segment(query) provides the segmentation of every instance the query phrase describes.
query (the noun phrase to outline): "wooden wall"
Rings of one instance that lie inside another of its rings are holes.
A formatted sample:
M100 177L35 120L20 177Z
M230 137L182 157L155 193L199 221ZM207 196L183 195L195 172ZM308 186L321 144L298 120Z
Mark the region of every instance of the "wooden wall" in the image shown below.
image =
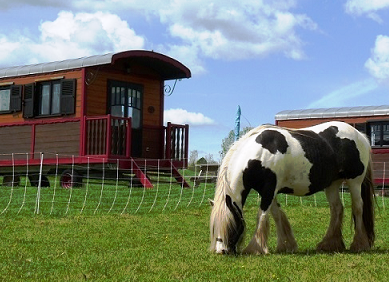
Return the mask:
M61 157L71 157L72 155L79 156L80 140L80 121L75 122L43 124L34 125L30 124L6 127L1 127L0 134L1 145L0 148L0 160L11 160L11 153L14 153L14 159L21 160L26 160L27 158L26 154L43 152L47 154L45 158L56 158L55 154L57 153L61 155ZM33 128L35 125L35 139L34 141ZM32 152L33 145L35 143L34 152Z
M86 77L90 73L95 73L96 77L94 77L91 83L86 86L87 97L86 98L86 116L92 116L107 115L107 102L108 80L114 80L143 85L143 124L146 125L154 125L152 126L162 125L161 115L161 111L163 111L163 107L161 93L161 80L156 76L149 75L145 76L137 74L128 74L124 72L114 71L105 67L98 70L95 68L88 68L86 71ZM148 112L149 107L154 107L154 112Z
M59 154L63 157L79 156L80 152L80 122L79 121L75 122L58 123L37 125L36 124L35 135L35 152L42 152L47 154L46 158L55 158L55 154Z
M36 82L43 81L49 81L60 77L66 79L77 79L76 88L77 86L76 95L76 114L71 116L79 117L81 116L82 84L82 73L81 68L77 70L67 71L36 75L22 76L23 77L6 78L0 79L0 83L12 82L16 85L24 85ZM25 120L23 117L23 111L9 114L0 114L0 125L6 123L11 123L24 122ZM48 118L52 119L54 117L47 117ZM39 119L45 119L44 117Z
M22 126L4 127L0 129L0 138L1 142L0 149L0 160L10 160L13 158L9 155L14 152L14 159L27 159L27 156L22 154L30 153L31 149L31 145L32 127L27 125Z

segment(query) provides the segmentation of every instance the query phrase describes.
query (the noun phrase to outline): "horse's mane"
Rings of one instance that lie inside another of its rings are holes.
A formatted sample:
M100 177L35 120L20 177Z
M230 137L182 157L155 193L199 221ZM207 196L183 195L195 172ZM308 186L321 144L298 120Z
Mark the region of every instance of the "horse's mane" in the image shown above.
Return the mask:
M236 228L236 223L234 220L233 214L229 212L225 202L226 196L227 194L231 195L233 193L228 176L228 171L230 162L233 156L239 148L242 143L249 138L267 128L276 127L273 125L265 124L257 127L251 130L244 135L232 145L223 159L219 169L216 185L215 195L214 200L214 205L212 210L210 224L212 229L214 222L218 222L223 223L218 225L222 234L228 234L227 229L230 228ZM214 249L214 245L216 241L214 238L211 238L211 249ZM215 231L217 230L211 230L211 236ZM232 225L230 227L228 224L229 221Z

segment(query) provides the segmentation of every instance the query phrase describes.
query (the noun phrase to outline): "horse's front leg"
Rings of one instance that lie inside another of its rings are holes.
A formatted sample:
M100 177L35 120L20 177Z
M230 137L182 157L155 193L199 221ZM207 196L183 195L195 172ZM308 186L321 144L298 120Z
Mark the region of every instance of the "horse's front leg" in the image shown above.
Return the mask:
M339 196L339 189L341 182L336 181L329 187L325 189L325 193L330 206L330 224L326 234L322 240L317 246L317 251L334 252L340 252L345 250L345 246L342 235L343 208L343 206Z
M269 222L268 211L264 211L260 209L258 213L256 230L253 237L247 247L243 250L243 254L267 254L268 252L267 241L268 241L270 225Z
M274 200L270 210L273 217L275 221L277 233L277 252L288 252L292 253L296 251L298 247L292 231L292 229L286 215L280 207L280 206L276 200Z

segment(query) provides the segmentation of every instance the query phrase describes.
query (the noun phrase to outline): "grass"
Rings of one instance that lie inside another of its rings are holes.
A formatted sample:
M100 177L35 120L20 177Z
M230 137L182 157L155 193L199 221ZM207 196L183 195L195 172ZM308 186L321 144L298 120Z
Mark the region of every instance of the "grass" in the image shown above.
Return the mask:
M93 179L85 180L82 187L70 189L61 189L58 178L53 177L49 177L51 187L42 187L39 192L36 187L30 187L23 177L18 187L1 187L0 204L0 214L12 217L16 215L33 215L37 213L52 216L88 215L105 214L109 213L116 214L138 214L147 213L151 211L162 212L167 212L172 210L183 209L189 206L199 206L207 203L209 198L213 198L214 188L214 184L203 185L199 188L194 189L190 188L183 188L174 180L170 180L166 183L155 184L153 189L146 189L129 185L130 181L117 181L114 179Z
M383 205L389 202L379 197L376 219L377 241L372 251L358 254L348 253L323 254L315 252L315 247L325 232L329 219L329 212L323 193L304 199L302 205L299 198L280 197L280 201L289 217L300 249L296 254L275 254L276 243L274 223L272 222L270 245L271 254L264 256L222 256L209 253L209 219L210 209L203 198L212 197L212 189L206 190L203 185L195 190L180 190L179 186L161 185L158 191L133 188L129 206L125 213L121 212L128 199L128 186L118 188L127 192L121 197L117 197L115 206L109 213L116 190L114 185L103 190L104 196L96 213L94 213L101 197L101 187L91 185L87 200L91 207L80 214L86 188L73 189L70 209L65 214L70 191L60 189L56 191L55 212L49 214L52 204L52 188L42 189L42 198L47 196L49 200L42 200L42 214L34 214L35 201L26 201L22 211L18 214L23 194L25 187L15 188L8 210L0 216L0 281L166 281L170 280L201 281L244 280L267 281L386 281L389 274L389 244L387 238L389 227L387 223L389 212ZM251 194L245 208L248 230L246 244L253 232L258 204L257 195ZM345 210L344 238L347 245L351 244L352 234L349 195L344 194ZM0 202L0 210L9 203L10 190L3 187ZM27 198L36 199L36 188L27 187ZM134 212L142 198L145 206ZM167 195L171 196L165 209Z

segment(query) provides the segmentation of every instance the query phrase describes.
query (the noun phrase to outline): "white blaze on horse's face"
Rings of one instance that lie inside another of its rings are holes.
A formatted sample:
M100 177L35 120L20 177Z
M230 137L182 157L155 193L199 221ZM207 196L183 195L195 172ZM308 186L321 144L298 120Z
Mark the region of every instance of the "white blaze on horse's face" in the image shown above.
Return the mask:
M219 237L217 237L216 240L216 253L222 254L226 253L227 248L228 247L223 244L223 240Z

